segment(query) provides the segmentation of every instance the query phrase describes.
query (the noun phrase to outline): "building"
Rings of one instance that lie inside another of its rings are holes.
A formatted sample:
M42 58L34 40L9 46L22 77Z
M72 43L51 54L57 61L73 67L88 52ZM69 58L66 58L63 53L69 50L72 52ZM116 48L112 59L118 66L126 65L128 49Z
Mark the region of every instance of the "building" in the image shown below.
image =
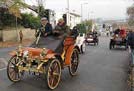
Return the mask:
M80 24L81 20L81 16L79 14L73 13L67 13L66 16L67 16L66 20L67 18L66 22L67 20L67 25L70 26L71 29L78 24ZM68 18L69 18L69 19L68 20Z
M61 18L63 18L65 22L68 26L70 26L71 29L78 24L80 24L81 20L81 16L75 13L66 13L60 12L56 12L56 23L58 23L58 20Z

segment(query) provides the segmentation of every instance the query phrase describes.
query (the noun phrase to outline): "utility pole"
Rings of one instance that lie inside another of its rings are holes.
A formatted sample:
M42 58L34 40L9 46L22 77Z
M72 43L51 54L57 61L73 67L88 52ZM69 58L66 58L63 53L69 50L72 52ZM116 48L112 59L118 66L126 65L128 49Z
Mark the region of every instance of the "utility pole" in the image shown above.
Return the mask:
M82 3L81 6L81 23L83 20L83 5L87 4L89 3Z
M69 2L70 4L69 0L67 0L67 23L69 27L70 25L70 5Z

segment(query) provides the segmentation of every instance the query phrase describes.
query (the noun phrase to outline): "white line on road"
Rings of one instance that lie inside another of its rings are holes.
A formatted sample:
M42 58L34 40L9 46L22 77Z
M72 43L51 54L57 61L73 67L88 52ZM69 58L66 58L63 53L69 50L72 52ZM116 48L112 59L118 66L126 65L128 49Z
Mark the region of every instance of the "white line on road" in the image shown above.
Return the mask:
M6 67L1 69L0 70L1 71L8 69Z
M2 71L6 69L8 63L7 62L5 59L6 58L0 58L0 63L4 64L1 66L5 66L1 68L0 67L0 71Z

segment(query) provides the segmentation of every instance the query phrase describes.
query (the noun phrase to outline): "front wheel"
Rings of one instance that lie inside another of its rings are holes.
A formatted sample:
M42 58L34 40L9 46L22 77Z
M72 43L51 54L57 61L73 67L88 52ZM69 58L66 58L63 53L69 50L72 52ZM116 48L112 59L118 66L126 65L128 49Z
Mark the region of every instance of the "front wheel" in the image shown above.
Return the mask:
M22 74L19 70L17 65L21 60L19 57L15 56L11 57L11 58L8 63L7 68L7 75L10 81L11 80L13 82L17 82L21 80Z
M71 63L69 67L69 72L71 76L75 76L77 73L77 71L79 63L79 54L77 50L78 49L74 49L72 54L71 57Z
M58 85L60 81L61 77L61 65L58 59L53 59L53 60L49 62L46 68L46 72L47 84L50 89L55 89Z

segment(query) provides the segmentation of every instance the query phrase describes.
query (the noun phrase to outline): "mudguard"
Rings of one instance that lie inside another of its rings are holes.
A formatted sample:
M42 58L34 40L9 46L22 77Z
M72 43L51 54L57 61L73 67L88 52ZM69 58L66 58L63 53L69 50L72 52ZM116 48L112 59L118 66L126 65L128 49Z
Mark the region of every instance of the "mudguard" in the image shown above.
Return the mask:
M71 63L71 58L73 51L73 50L75 47L76 46L73 45L69 46L69 48L67 50L65 57L65 65L69 66Z
M9 52L9 55L12 56L16 56L17 54L17 52L16 51L13 51Z

